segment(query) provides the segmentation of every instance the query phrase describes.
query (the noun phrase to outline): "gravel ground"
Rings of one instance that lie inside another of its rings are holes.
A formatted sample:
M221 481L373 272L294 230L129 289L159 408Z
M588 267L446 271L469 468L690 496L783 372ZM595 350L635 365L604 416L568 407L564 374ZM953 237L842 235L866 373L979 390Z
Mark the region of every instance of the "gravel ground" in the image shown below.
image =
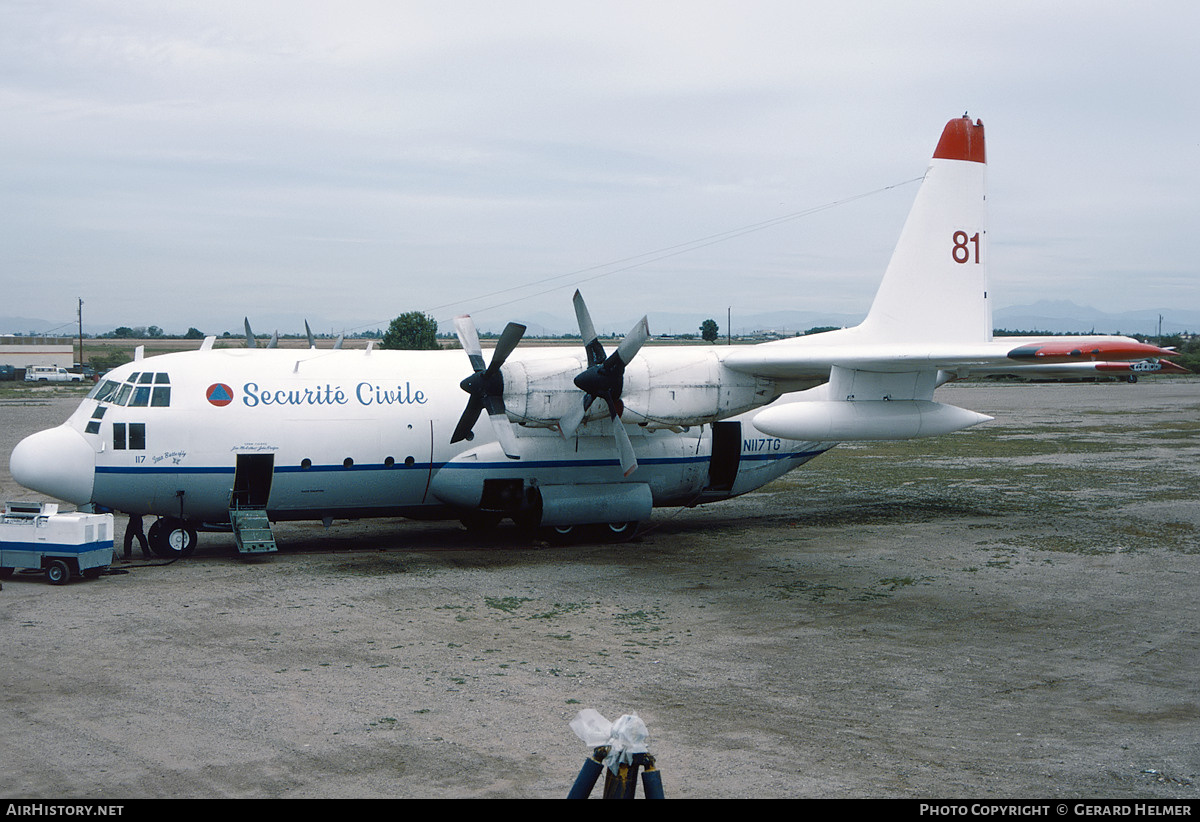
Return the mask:
M278 525L281 553L249 563L235 558L228 534L203 534L197 555L179 563L119 561L111 574L58 587L19 573L0 592L0 797L99 799L151 797L565 797L588 751L567 724L584 707L613 718L635 711L646 721L667 797L1138 798L1167 800L1200 798L1200 503L1200 379L1095 385L951 385L938 398L998 417L989 425L933 440L842 446L756 494L699 509L659 511L639 538L621 546L523 544L509 528L482 539L452 524L375 521ZM7 455L22 435L63 421L78 400L47 390L0 401L0 491L6 499L37 499L7 475Z

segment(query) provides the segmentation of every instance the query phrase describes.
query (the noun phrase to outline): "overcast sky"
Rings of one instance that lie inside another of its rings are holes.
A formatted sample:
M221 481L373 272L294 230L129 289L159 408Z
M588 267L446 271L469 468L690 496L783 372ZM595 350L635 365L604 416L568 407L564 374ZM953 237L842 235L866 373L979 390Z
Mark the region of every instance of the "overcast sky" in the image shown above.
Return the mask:
M432 313L447 331L455 314L472 313L484 328L549 313L571 318L570 293L580 286L599 326L628 324L647 311L696 311L716 317L783 309L865 312L945 121L969 111L987 126L992 292L999 307L1060 298L1114 312L1131 308L1200 310L1197 263L1200 227L1200 2L981 2L523 2L340 2L0 0L0 314L73 323L79 297L88 323L238 332L245 314L259 331L308 316L318 331L360 331L414 308Z

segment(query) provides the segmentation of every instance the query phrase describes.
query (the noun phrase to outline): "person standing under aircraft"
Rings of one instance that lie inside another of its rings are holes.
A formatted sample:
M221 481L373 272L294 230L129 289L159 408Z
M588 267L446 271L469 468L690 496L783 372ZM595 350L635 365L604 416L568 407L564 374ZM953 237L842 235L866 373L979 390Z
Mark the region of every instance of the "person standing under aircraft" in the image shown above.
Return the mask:
M150 558L147 538L143 530L141 514L130 514L124 537L124 559L129 560L131 556L132 543L135 537L140 544L143 559Z

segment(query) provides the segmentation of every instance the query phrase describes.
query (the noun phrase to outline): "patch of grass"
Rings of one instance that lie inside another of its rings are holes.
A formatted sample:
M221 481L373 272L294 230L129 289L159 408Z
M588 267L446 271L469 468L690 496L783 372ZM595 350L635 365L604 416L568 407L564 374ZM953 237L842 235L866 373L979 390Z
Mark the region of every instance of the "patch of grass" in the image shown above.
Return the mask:
M662 611L656 608L648 610L643 609L615 614L614 618L618 625L635 633L648 632L655 632L660 630L659 624L663 619Z
M772 585L773 598L786 600L798 597L802 597L812 601L820 601L832 592L844 592L844 588L824 583L815 583L805 579L798 579Z
M532 601L530 598L509 596L510 597L484 597L485 603L488 607L508 613L514 613L524 604Z
M927 577L923 577L919 580L912 577L894 577L880 580L878 584L889 591L895 591L901 588L919 584L927 584L931 578Z
M1162 548L1188 554L1200 553L1200 541L1197 537L1195 526L1189 523L1176 521L1154 522L1143 520L1121 520L1113 527L1113 532L1121 535L1139 550L1150 550Z
M460 622L465 622L470 618L469 614L474 610L474 606L468 605L466 606L454 604L438 606L433 610L442 610L455 612L455 621Z
M550 609L530 616L529 619L549 620L568 615L581 613L591 607L591 603L583 602L577 602L575 603L553 603Z
M87 381L80 383L49 383L27 382L22 380L0 382L0 399L24 400L33 403L47 403L51 400L60 397L84 396L94 387L93 383Z

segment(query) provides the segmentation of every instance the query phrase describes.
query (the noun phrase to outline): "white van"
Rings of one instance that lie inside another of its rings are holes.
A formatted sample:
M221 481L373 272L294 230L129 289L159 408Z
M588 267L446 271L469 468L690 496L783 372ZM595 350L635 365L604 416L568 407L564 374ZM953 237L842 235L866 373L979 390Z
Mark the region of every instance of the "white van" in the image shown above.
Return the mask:
M73 373L61 367L45 366L27 366L24 380L40 382L83 382L83 374Z

